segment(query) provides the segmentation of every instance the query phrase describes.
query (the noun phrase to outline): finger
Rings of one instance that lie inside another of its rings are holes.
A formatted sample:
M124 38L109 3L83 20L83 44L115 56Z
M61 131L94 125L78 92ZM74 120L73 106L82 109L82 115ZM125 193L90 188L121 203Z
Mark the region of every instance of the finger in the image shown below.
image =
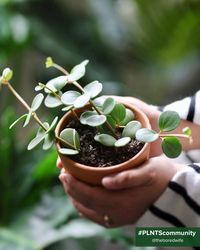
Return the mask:
M139 168L137 168L129 170L124 171L114 175L108 176L103 178L102 183L103 186L108 189L115 190L123 189L128 188L135 187L143 185L149 185L154 180L155 174L152 167L147 165L146 163Z
M58 156L56 164L58 168L62 169L63 168L62 163L59 157Z
M102 203L104 206L104 200L108 199L107 198L107 195L105 195L101 188L91 186L80 181L76 179L71 175L66 173L62 173L64 174L61 174L59 178L60 178L63 184L66 193L68 193L73 199L82 204L86 207L92 209L100 211L102 210Z
M73 199L71 199L72 202L74 206L82 216L98 224L103 226L107 226L104 221L103 216L100 215L93 210L91 209L89 209Z

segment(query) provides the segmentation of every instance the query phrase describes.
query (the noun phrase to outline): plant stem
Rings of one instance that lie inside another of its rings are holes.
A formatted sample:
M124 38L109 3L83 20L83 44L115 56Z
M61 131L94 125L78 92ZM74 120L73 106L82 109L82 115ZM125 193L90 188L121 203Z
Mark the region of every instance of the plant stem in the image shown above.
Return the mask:
M111 125L110 125L108 121L105 122L105 123L107 127L111 132L113 136L117 139L118 139L118 137L115 132ZM54 65L52 65L66 75L70 75L69 74L64 68L59 65L54 63ZM89 102L91 105L99 115L103 115L103 114L97 107L91 99ZM80 84L76 81L75 81L70 84L72 84L78 88L82 93L85 93L85 91Z
M7 84L5 84L13 94L21 103L28 111L29 112L31 112L31 108L26 102L17 92L8 81ZM43 130L47 131L47 130L39 118L35 112L32 112L32 115L33 117L36 121L43 129Z
M51 92L57 99L61 100L61 99L60 95L59 95L52 90L44 84L40 83L39 86L43 86L41 87L45 88Z
M159 137L163 138L164 137L177 137L189 139L190 137L190 136L183 134L159 134Z
M20 102L28 111L29 112L31 112L31 107L30 107L27 103L18 93L12 86L9 82L6 82L5 84L13 94ZM48 129L45 128L45 127L35 112L32 112L32 116L42 129L46 132ZM61 138L62 137L56 136L55 137L55 138L64 144L64 145L73 149L75 149L75 147Z

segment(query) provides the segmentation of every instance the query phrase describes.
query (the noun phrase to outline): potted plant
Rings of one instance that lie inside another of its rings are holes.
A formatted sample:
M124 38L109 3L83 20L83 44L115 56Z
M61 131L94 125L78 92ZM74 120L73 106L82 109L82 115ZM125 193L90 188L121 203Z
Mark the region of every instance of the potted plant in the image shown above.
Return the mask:
M8 68L4 69L0 81L0 86L6 86L22 104L28 112L16 120L10 127L11 128L17 123L23 119L25 128L33 117L38 124L39 128L35 137L28 145L28 150L32 149L39 144L43 142L43 149L47 151L56 141L56 146L64 168L77 178L88 183L97 185L101 185L101 180L104 176L137 166L149 158L150 143L161 138L161 144L163 151L168 157L175 158L180 154L182 149L180 141L177 137L186 137L191 140L191 131L188 127L183 130L183 134L168 134L179 126L180 120L179 115L173 111L167 111L162 113L159 118L158 123L160 132L152 131L148 118L142 111L126 102L118 103L111 97L98 97L102 90L102 85L99 81L94 81L83 87L77 82L80 78L84 76L88 59L77 65L68 73L64 68L57 64L49 57L46 61L46 68L54 67L60 71L62 75L52 79L45 84L39 82L34 90L45 92L37 94L33 100L31 106L19 95L10 83L13 75L12 70ZM66 113L58 123L58 116L50 123L41 121L36 112L43 102L49 108L61 107L61 110ZM74 90L62 90L66 87L69 88L72 86Z

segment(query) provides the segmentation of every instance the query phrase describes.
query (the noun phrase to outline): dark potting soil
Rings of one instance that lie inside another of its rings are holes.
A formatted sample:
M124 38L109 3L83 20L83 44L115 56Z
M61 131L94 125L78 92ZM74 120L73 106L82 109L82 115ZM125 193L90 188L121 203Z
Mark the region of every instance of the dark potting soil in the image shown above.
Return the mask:
M73 120L65 127L68 127L76 129L79 134L80 138L81 150L79 154L78 155L70 156L70 158L79 163L90 166L95 167L107 167L118 164L124 162L128 160L134 156L143 148L144 144L136 140L132 140L129 144L124 147L117 148L113 147L107 147L94 140L94 136L98 133L97 132L96 128L95 128L80 124L77 120Z

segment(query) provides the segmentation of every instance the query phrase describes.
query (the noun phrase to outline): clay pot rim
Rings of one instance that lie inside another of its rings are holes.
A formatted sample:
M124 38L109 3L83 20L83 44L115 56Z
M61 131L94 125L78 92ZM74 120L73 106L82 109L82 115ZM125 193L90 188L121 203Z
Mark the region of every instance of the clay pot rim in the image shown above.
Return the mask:
M74 167L83 169L89 171L100 172L104 172L107 170L113 170L121 168L124 165L126 165L132 162L141 155L142 155L145 150L149 147L149 143L145 143L143 147L135 156L124 162L120 163L116 165L105 167L103 168L90 166L79 163L70 159L67 155L63 155L67 157L68 163L74 166ZM152 129L148 118L146 114L138 108L133 105L133 104L125 102L119 102L121 103L125 105L125 106L133 111L135 111L141 115L145 121L146 125L146 128ZM66 120L70 113L70 111L69 111L61 118L56 127L55 131L55 135L58 136L59 136L60 130L60 128L62 125ZM58 141L57 140L56 145L57 151L61 148L60 146L60 142ZM88 107L90 106L88 105L87 105Z

